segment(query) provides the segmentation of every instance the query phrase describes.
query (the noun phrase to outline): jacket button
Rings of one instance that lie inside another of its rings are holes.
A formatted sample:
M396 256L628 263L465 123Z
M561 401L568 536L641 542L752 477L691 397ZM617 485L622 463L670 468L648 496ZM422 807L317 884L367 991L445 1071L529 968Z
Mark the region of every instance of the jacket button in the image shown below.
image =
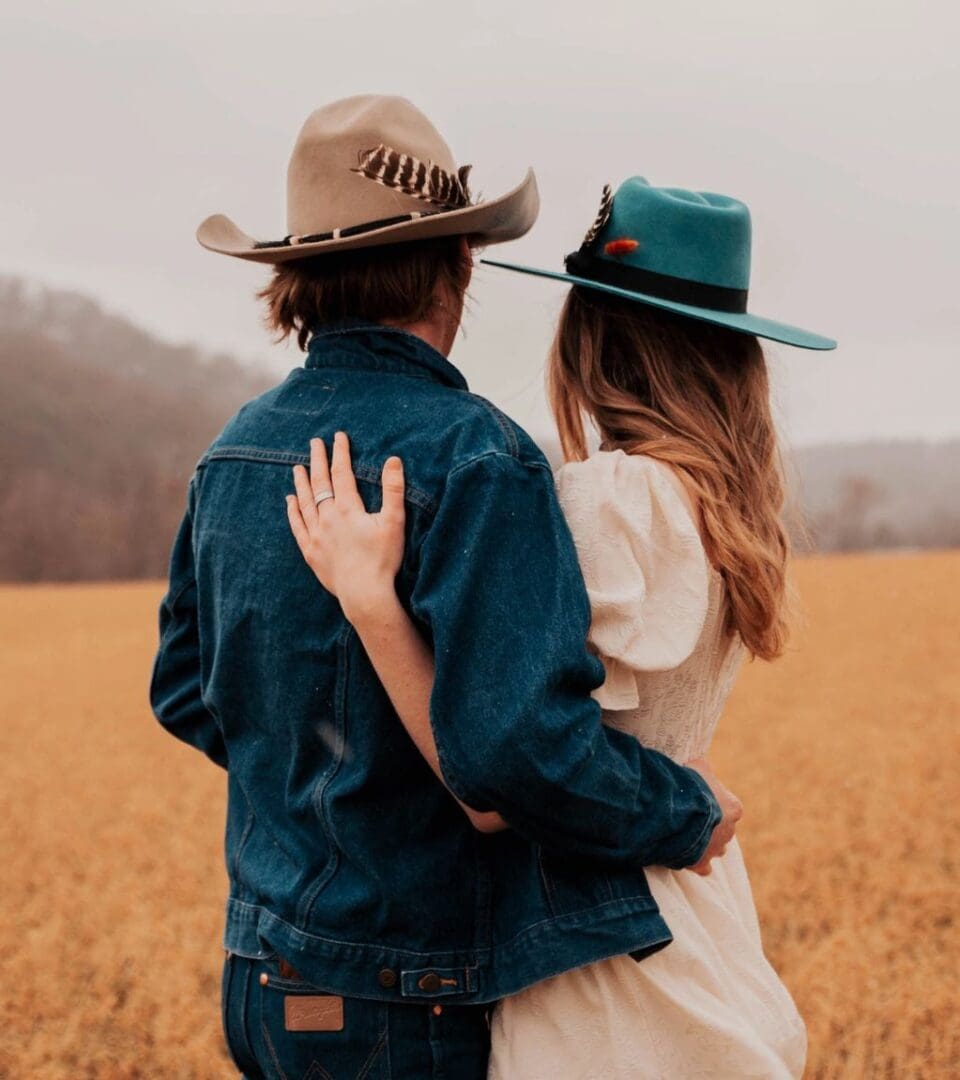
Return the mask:
M440 989L441 985L440 977L435 973L429 973L419 978L417 986L422 990L426 992L434 992Z
M393 969L385 968L379 972L377 978L380 986L387 989L393 988L397 982L397 974Z

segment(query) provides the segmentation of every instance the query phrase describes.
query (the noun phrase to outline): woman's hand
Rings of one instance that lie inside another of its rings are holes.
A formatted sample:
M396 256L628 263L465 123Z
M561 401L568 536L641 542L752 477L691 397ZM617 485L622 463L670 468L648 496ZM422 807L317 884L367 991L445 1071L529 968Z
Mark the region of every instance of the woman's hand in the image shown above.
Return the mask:
M709 875L711 871L711 860L725 854L727 845L734 837L737 825L743 814L743 806L739 799L722 784L705 756L686 763L688 767L697 771L705 780L712 791L722 811L722 818L715 828L708 846L700 860L688 869L703 876Z
M395 595L394 582L403 558L405 517L403 468L399 457L389 458L382 471L382 509L377 513L368 513L359 494L351 462L349 441L345 433L335 434L332 467L328 466L326 447L321 439L312 439L310 472L303 465L293 468L296 496L287 496L287 510L291 529L303 556L324 587L338 599L348 620L355 624Z

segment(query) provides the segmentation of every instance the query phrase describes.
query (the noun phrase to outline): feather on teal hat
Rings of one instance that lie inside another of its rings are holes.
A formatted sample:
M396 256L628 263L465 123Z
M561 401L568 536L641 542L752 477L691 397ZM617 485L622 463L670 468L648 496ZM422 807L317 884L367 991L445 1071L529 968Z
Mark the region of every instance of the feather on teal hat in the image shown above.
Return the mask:
M565 257L566 272L544 270L496 260L482 259L485 264L578 284L738 331L808 349L825 350L836 348L836 341L802 329L747 312L751 247L751 221L747 205L733 198L712 193L653 187L642 176L625 180L615 194L605 186L601 207L579 250Z

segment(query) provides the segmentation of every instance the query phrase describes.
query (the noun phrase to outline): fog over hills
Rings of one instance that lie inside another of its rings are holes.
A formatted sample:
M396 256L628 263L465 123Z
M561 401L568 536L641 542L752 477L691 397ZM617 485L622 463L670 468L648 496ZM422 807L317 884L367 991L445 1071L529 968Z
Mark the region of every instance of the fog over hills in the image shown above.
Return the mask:
M16 278L0 279L0 580L70 580L158 577L165 573L170 544L183 510L186 482L198 457L232 412L274 381L221 356L208 356L191 347L164 344L125 319L105 313L97 303L79 294L32 289Z
M960 547L960 440L928 442L919 440L897 440L801 447L787 452L784 461L788 490L787 518L797 552ZM541 441L550 460L557 466L562 459L558 440Z
M823 446L803 449L796 454L797 498L806 516L813 546L823 550L848 550L903 547L936 548L960 546L960 439L937 443L920 441Z
M277 380L225 355L204 353L192 346L168 344L81 294L37 288L15 277L0 277L0 581L114 579L164 576L171 540L182 512L186 482L199 455L229 416L244 402ZM801 507L812 545L821 550L960 546L960 442L904 442L815 447L797 451L788 464L794 499ZM557 447L544 447L555 461Z

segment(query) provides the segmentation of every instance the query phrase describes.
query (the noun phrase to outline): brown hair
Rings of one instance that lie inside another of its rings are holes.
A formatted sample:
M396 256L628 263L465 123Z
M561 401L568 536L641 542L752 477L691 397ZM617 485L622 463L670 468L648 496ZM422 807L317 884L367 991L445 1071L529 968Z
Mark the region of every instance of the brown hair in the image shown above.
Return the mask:
M592 290L573 287L564 304L549 360L549 393L566 459L583 460L587 455L584 413L594 422L607 448L651 456L676 468L698 504L705 549L727 585L727 630L738 633L752 655L771 660L783 652L787 636L785 606L788 539L780 517L784 499L782 470L770 408L767 369L758 338Z
M276 264L271 280L256 295L266 302L265 324L283 340L295 331L300 349L305 351L310 333L318 326L350 317L409 324L426 318L434 308L439 294L445 292L459 303L468 287L473 260L461 237L455 236L343 251Z

